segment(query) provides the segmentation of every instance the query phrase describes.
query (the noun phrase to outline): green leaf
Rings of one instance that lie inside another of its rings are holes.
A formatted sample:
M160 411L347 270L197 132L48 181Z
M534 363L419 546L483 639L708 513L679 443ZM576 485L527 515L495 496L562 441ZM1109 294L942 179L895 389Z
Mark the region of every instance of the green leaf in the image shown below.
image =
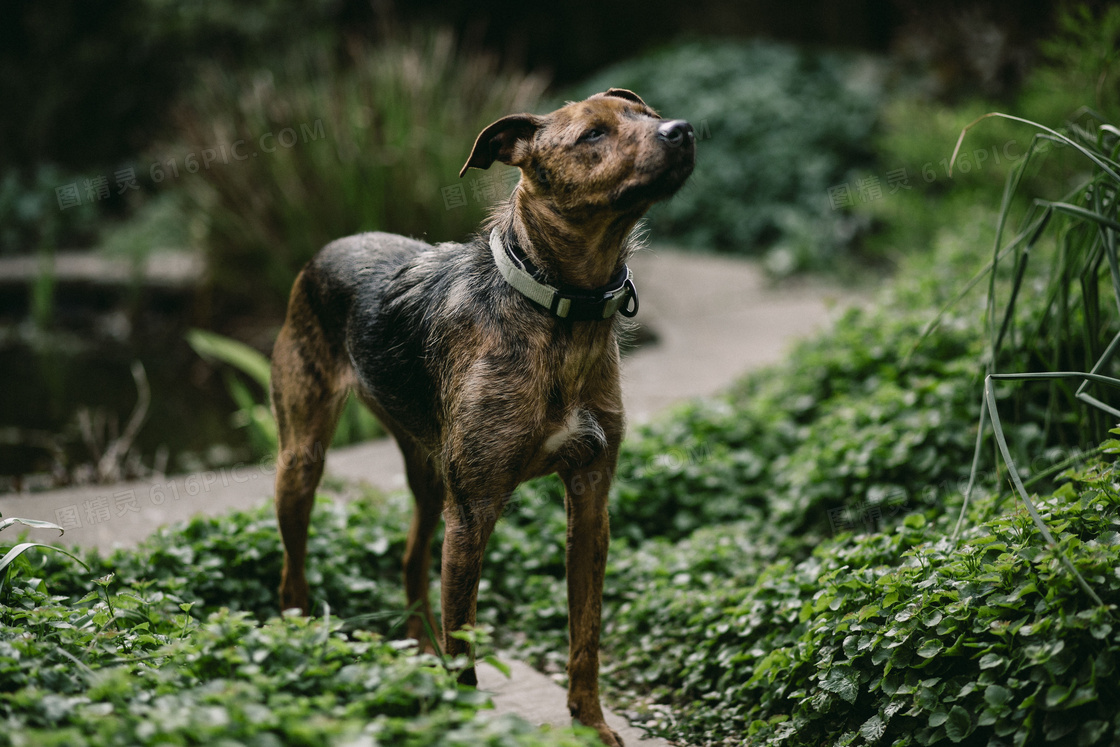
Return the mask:
M948 715L948 720L946 724L946 734L951 741L958 743L967 737L971 732L973 727L970 715L964 708L959 705L954 705Z
M483 661L493 667L501 673L508 679L511 677L511 670L510 666L493 655L489 655L484 657Z
M1078 747L1088 747L1097 743L1106 732L1109 726L1108 722L1101 720L1091 720L1082 724L1078 730L1077 741Z
M48 529L55 529L59 531L60 535L64 534L64 529L57 524L47 521L19 518L13 517L0 520L0 531L1 531L15 524L22 524L33 528Z
M904 526L911 529L922 529L927 523L924 515L920 513L911 513L906 516L903 521Z
M857 672L848 666L836 665L829 669L821 685L822 689L835 693L848 702L854 703L858 694L859 685Z
M918 648L916 653L923 658L932 658L940 653L944 649L944 645L939 639L933 638L926 638Z
M1006 662L1005 658L997 654L989 653L980 658L979 665L982 670L995 668L996 667L1001 666Z
M1072 692L1073 684L1054 684L1047 690L1045 698L1045 703L1048 708L1053 708L1066 700Z
M18 557L31 548L39 547L59 552L76 560L85 568L89 571L89 568L82 559L67 551L57 547L40 543L20 543L11 548L0 560L0 572L6 568Z
M236 340L209 331L198 329L190 329L186 335L187 341L200 356L209 360L225 363L250 376L267 392L269 387L271 366L268 358L249 346Z
M1001 708L1011 701L1014 695L1013 691L1000 685L992 684L987 686L984 692L984 696L987 703L997 709Z
M1043 731L1047 741L1057 741L1078 730L1081 724L1073 712L1066 711L1052 711L1046 715L1043 725Z
M862 725L859 730L860 735L869 743L875 743L886 733L886 725L876 713Z

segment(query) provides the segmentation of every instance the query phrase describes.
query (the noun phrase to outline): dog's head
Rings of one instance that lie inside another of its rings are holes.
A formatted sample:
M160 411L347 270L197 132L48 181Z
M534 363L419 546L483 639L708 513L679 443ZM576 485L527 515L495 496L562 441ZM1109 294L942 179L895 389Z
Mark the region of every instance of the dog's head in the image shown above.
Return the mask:
M653 202L674 195L694 169L695 152L693 127L684 120L664 120L637 95L627 89L611 89L582 101L573 102L547 115L515 114L500 119L481 131L460 176L470 168L488 169L495 160L515 166L523 173L520 187L562 219L581 220L600 216L643 213Z

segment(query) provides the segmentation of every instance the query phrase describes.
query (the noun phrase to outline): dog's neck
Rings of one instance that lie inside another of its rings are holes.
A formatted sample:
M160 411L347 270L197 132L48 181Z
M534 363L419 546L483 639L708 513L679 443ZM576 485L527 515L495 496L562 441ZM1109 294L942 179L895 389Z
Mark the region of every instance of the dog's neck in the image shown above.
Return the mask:
M600 288L617 274L634 250L631 234L641 212L596 219L592 218L575 225L552 211L538 208L536 200L524 199L520 186L504 207L490 221L489 226L498 228L502 235L512 237L522 252L554 282L583 289Z

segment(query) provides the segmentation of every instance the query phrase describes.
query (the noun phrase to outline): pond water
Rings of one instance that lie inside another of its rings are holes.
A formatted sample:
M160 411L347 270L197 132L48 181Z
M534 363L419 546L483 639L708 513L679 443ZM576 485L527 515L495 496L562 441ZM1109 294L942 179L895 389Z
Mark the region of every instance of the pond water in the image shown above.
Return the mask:
M127 291L103 285L72 283L57 287L48 325L29 320L29 287L7 282L0 281L0 493L18 489L41 489L74 480L87 481L99 450L124 428L137 404L138 394L131 370L134 360L142 362L150 390L150 403L144 423L134 442L132 475L154 468L176 472L238 461L250 457L245 434L230 422L235 405L226 391L223 376L194 352L183 338L196 314L193 289L185 288L150 288Z

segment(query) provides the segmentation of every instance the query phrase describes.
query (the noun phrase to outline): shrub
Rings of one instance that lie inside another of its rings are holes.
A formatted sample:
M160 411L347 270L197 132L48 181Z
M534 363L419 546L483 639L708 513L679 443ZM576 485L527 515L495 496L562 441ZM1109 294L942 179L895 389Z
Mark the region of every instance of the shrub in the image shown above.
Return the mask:
M480 129L502 115L531 108L544 87L541 78L500 70L492 57L459 50L449 33L430 33L369 45L354 42L344 65L320 47L302 46L292 51L279 66L250 73L226 74L215 65L204 70L198 90L175 115L184 158L161 159L162 178L174 179L174 169L207 219L206 245L216 288L237 298L249 297L276 305L287 297L295 273L324 243L358 231L383 230L435 240L461 239L476 228L485 209L504 186L500 178L463 185L457 176ZM446 200L444 190L462 187L465 204Z
M615 533L637 540L655 536L681 538L698 528L763 515L785 531L809 537L827 533L854 515L889 513L892 518L938 501L946 488L967 477L978 413L980 325L963 312L946 319L939 333L914 351L914 344L933 313L889 306L875 310L851 310L829 334L801 344L783 365L749 376L726 397L692 403L643 428L623 446L615 510ZM1030 449L1037 441L1016 429L1018 447Z
M808 52L775 43L687 42L609 68L571 91L576 99L612 86L633 89L663 115L689 119L699 134L696 171L680 194L651 210L649 221L658 239L706 249L756 255L770 250L776 270L826 266L853 236L856 226L851 217L830 209L829 188L844 182L856 167L870 162L869 142L883 89L878 64L866 59L831 53Z
M1044 518L1057 534L1058 547L1046 547L1024 510L1008 512L1002 500L992 494L973 508L974 526L959 545L945 540L952 527L951 510L912 513L892 531L838 536L823 543L801 563L779 558L755 572L756 553L741 548L753 527L740 525L705 530L703 546L731 549L715 573L687 573L698 543L677 549L660 540L645 552L668 558L660 563L685 569L666 580L657 564L628 582L640 591L612 615L605 638L611 646L610 678L616 686L635 689L674 709L672 719L661 719L674 738L697 744L733 739L768 745L966 743L971 744L1110 744L1120 737L1120 719L1112 707L1120 682L1111 610L1120 598L1120 582L1113 571L1120 559L1114 526L1120 507L1114 457L1073 474L1062 488L1040 501ZM1058 562L1058 552L1070 556L1108 606L1097 607ZM1120 443L1107 446L1114 456Z

